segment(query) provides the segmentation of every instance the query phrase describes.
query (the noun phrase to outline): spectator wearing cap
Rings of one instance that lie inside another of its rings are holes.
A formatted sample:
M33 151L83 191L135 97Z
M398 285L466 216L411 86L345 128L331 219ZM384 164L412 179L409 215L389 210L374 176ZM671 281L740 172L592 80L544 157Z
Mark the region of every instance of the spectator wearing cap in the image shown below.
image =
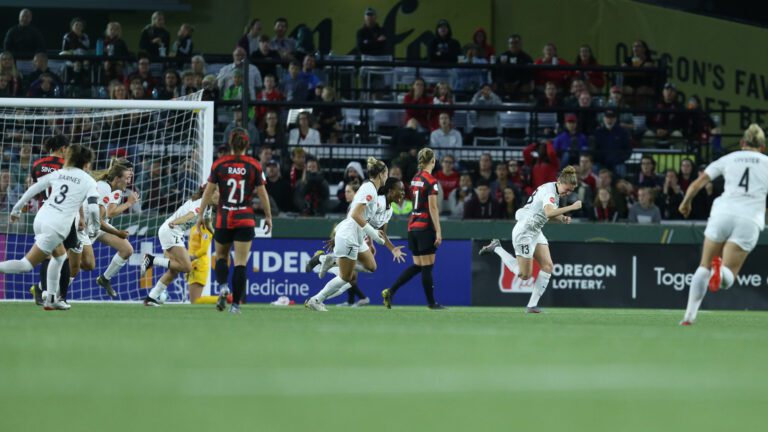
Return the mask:
M489 137L497 135L499 123L497 111L483 110L478 107L475 125L472 132L476 136ZM480 107L485 106L495 106L503 104L501 98L493 92L490 84L486 83L481 88L471 99L470 104Z
M321 145L321 140L319 131L310 127L311 124L310 113L303 111L298 114L297 121L297 127L290 129L288 143L290 145L297 145L301 146L312 145Z
M583 70L577 71L576 75L583 79L588 91L592 94L599 94L605 85L605 73L601 71ZM580 47L574 64L577 66L585 66L596 67L600 65L594 55L590 46L585 44Z
M85 22L82 18L76 17L70 21L70 31L63 36L62 43L62 51L69 51L83 54L90 49L90 41L88 35L84 33L85 26Z
M266 181L265 186L269 195L274 199L278 208L277 212L291 212L295 211L293 204L293 191L289 182L281 176L279 164L274 158L265 163L265 167Z
M580 153L588 151L588 144L586 136L579 130L578 119L575 114L567 114L565 117L565 130L555 137L553 141L553 145L558 155L561 165L561 169L568 165L577 165Z
M356 38L358 51L363 55L369 55L374 56L390 54L389 42L385 32L377 21L377 14L374 8L368 7L364 13L364 22L362 27L357 31Z
M461 147L463 144L462 134L452 127L451 119L448 113L443 112L439 116L439 128L433 131L430 136L430 146L439 148L456 147Z
M222 91L230 87L234 80L235 71L239 71L242 73L243 66L242 65L246 57L245 50L238 46L233 52L233 63L227 65L222 68L217 76L218 86ZM249 96L251 100L255 99L256 93L263 86L262 77L257 67L253 65L248 65L248 86Z
M656 137L660 139L666 139L672 137L681 137L683 128L685 127L685 113L677 113L661 112L652 116L650 123ZM656 105L656 110L683 110L682 106L677 100L677 91L675 85L668 81L664 86L663 90L662 101Z
M440 19L436 25L435 36L429 44L427 49L429 61L439 63L457 63L458 57L461 53L461 47L458 41L452 37L452 30L449 22L444 19Z
M258 18L253 18L245 28L243 36L238 41L237 45L241 47L246 51L247 55L252 56L255 52L259 50L259 44L262 34L262 21ZM266 41L270 41L268 37ZM262 76L266 75L263 72Z
M361 164L356 161L350 161L346 166L343 178L337 185L337 198L339 201L339 205L336 210L340 213L345 213L348 209L348 203L345 196L346 192L346 187L353 184L358 187L365 179L364 172Z
M287 60L293 59L297 44L295 40L287 36L288 24L287 18L279 17L274 21L274 29L275 35L271 41L270 45L273 50L277 51L282 59Z
M620 177L626 176L626 169L625 162L631 156L632 148L629 139L629 135L627 131L618 125L616 110L610 109L606 109L602 125L594 132L594 150L592 153L596 155L596 161L602 167L607 168Z
M608 101L606 102L606 106L614 108L618 114L618 121L621 127L622 127L631 133L634 129L634 122L630 107L624 100L624 96L621 87L615 85L610 88L610 93ZM602 125L604 113L598 113L598 122Z
M30 55L46 50L45 42L42 33L35 27L31 25L32 19L32 12L28 9L22 9L19 14L18 20L18 24L12 27L6 32L4 40L4 51L12 53L16 56L21 55Z
M563 88L571 76L571 71L551 70L541 70L534 73L535 86L542 88L546 82L550 81L555 83L559 88ZM537 65L561 65L565 66L570 65L570 63L558 57L556 45L550 42L546 44L542 50L542 57L533 62Z
M156 11L152 14L151 23L142 30L139 43L139 49L152 57L161 57L166 55L166 51L170 45L170 34L165 27L165 17L162 11Z
M631 206L628 218L630 223L648 224L661 222L661 213L659 208L654 203L654 190L646 187L641 187L638 191L638 202Z
M497 201L492 199L490 185L486 179L479 179L476 184L474 194L464 206L464 210L463 219L468 220L473 219L477 220L482 219L496 219L500 217L500 207Z
M269 61L279 62L281 58L278 52L270 47L270 38L266 35L260 35L256 51L251 52L250 57L251 61L255 63L260 72L262 77L266 77L268 75L272 75L278 81L277 67L277 63L266 63Z
M498 91L503 98L515 100L526 99L533 89L533 75L531 71L525 70L521 70L510 67L504 67L504 65L521 65L521 66L533 64L533 58L523 50L523 41L521 35L517 34L512 34L508 39L508 50L500 54L498 61L500 67L495 69L494 74L494 82L499 83Z
M309 84L300 76L301 64L295 60L290 62L287 75L281 80L279 87L281 92L287 101L306 101L310 99Z

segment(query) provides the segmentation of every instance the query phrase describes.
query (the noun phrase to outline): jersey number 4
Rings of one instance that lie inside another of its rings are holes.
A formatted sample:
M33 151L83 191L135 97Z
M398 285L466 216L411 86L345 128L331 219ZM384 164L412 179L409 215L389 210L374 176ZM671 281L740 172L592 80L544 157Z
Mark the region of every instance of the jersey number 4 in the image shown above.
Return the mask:
M229 193L228 202L232 204L242 203L244 199L244 190L245 180L236 180L231 178L227 180L227 185L229 189ZM238 189L240 192L240 199L235 201L235 196Z
M743 187L745 189L745 193L749 193L749 168L746 168L740 180L738 185L739 187Z

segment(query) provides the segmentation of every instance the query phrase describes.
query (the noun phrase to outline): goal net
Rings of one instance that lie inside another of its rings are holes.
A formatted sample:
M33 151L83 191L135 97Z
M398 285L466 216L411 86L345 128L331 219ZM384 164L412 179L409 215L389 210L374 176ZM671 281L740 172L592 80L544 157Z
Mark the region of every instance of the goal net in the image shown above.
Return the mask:
M25 205L25 212L20 221L10 225L8 216L11 209L31 183L31 169L35 161L47 155L42 142L55 134L63 134L73 143L90 147L96 156L91 170L107 169L113 158L125 158L133 164L134 172L131 182L123 196L123 203L132 192L139 196L139 201L122 214L110 219L110 223L118 229L127 231L134 251L128 262L111 281L120 301L142 300L163 272L157 268L140 278L140 266L144 252L163 255L156 234L159 227L204 181L213 159L213 102L200 102L197 96L185 100L161 101L42 99L4 99L0 111L0 250L0 261L23 258L34 242L33 222L40 205L36 198ZM104 300L111 299L95 280L106 269L116 251L97 240L93 246L96 262L96 270L80 272L69 289L67 299L72 300ZM40 279L39 266L29 273L16 275L0 274L0 300L33 300L29 288ZM168 290L169 301L184 301L187 292L184 278L177 278Z

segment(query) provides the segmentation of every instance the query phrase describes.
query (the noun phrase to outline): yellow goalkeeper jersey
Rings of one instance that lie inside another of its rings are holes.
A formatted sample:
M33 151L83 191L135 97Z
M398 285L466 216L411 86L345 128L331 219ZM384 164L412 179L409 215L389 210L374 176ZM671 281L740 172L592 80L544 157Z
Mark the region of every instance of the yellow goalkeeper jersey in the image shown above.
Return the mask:
M207 254L210 248L213 237L212 233L206 228L204 226L200 230L196 224L190 231L189 244L189 253L197 257L207 259Z

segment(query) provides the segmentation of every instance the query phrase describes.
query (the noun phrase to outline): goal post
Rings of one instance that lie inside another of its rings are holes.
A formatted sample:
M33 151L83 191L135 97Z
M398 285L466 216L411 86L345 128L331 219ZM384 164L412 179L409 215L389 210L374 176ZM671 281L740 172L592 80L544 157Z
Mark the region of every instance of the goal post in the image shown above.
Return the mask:
M23 218L15 224L9 224L8 212L31 183L31 169L33 162L48 155L43 146L44 141L55 134L63 134L73 143L93 148L95 157L91 170L105 170L113 158L126 158L134 164L134 175L123 199L134 192L141 200L109 222L117 228L127 231L134 251L127 264L111 281L121 301L137 301L142 299L163 272L156 269L140 279L139 267L144 253L163 254L156 236L158 226L205 182L214 157L214 103L209 101L200 101L199 93L182 100L159 101L151 100L106 100L9 98L0 100L0 261L23 257L34 242L32 225L40 203L35 199L26 204ZM95 270L81 272L70 287L68 296L70 300L109 300L104 290L96 284L96 278L105 270L116 251L98 240L93 246L96 263ZM40 280L36 267L33 272L18 275L0 274L0 300L32 300L29 287ZM186 283L181 276L168 289L169 301L183 301L187 292Z

